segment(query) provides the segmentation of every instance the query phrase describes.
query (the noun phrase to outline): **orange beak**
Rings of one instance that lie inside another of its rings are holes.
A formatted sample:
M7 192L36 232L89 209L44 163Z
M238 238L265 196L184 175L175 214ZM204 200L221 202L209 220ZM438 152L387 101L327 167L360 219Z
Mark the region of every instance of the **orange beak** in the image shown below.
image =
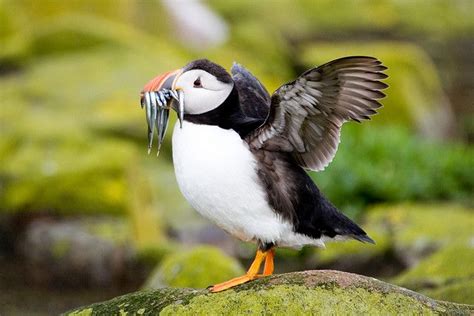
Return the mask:
M175 90L175 84L179 76L182 72L182 69L176 69L178 70L169 71L162 74L154 78L147 83L144 87L140 94L140 102L143 108L145 93L146 92L150 92L164 90ZM181 117L183 115L180 115L180 119ZM174 109L177 110L179 109Z
M145 92L158 91L162 89L173 89L174 84L178 76L177 75L181 73L181 69L170 71L169 71L162 74L149 81L144 87L142 91L143 94Z

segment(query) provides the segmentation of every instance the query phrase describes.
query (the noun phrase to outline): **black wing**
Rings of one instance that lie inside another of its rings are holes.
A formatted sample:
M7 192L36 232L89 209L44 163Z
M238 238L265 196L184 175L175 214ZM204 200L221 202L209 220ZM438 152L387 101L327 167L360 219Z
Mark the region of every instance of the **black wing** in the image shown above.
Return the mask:
M253 76L248 70L241 65L234 62L234 63L231 69L232 77L238 90L241 107L245 115L254 118L264 119L268 116L271 100L270 96L268 92L258 79Z
M246 140L252 148L258 149L262 148L277 151L290 152L301 167L317 171L322 170L331 162L335 155L340 139L340 130L343 123L350 120L359 121L369 119L381 105L377 100L385 96L380 90L387 88L387 84L378 81L387 77L383 72L386 68L377 59L370 57L347 57L335 60L316 68L307 71L294 81L282 86L272 95L270 112L264 124L247 136Z

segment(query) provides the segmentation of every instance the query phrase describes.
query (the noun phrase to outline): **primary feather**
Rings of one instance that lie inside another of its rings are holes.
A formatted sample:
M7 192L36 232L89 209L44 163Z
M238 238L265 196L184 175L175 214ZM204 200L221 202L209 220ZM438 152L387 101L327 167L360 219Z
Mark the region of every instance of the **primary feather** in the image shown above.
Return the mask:
M363 56L341 58L307 71L295 80L282 86L274 92L271 98L271 104L269 113L264 124L247 136L246 140L252 148L288 152L292 153L295 160L301 167L317 171L322 170L333 160L340 140L340 131L343 123L349 121L360 121L369 119L381 105L377 100L386 96L380 91L388 86L379 80L388 77L382 72L387 69L378 59Z

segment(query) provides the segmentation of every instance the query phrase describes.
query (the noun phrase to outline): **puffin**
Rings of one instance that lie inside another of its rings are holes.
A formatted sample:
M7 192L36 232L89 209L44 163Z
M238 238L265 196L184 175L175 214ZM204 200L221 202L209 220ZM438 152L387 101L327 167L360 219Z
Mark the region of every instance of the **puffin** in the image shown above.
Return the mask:
M370 119L381 106L379 100L386 95L381 91L389 86L381 81L388 77L384 72L387 68L376 57L352 56L334 60L306 71L294 80L282 85L271 95L257 78L241 65L234 62L230 74L221 66L206 59L196 60L177 70L167 72L149 81L140 93L142 106L145 110L148 124L149 151L156 131L159 148L165 135L170 109L176 110L178 118L172 134L172 152L175 174L180 190L185 198L195 210L231 235L243 241L255 243L257 250L252 264L244 275L210 287L210 292L218 292L273 273L275 248L286 247L298 249L304 246L325 247L325 242L352 239L365 243L375 243L360 227L336 208L322 193L306 171L321 171L333 160L339 144L342 124L349 121L361 122Z

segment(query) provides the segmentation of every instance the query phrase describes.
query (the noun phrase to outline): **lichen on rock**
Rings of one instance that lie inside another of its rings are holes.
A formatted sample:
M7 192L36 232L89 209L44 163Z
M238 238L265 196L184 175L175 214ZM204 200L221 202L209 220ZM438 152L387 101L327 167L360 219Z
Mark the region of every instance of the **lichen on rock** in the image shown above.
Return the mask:
M132 293L101 303L97 303L71 311L65 315L82 315L82 311L87 311L87 315L114 315L118 314L137 315L155 315L159 313L165 315L198 315L221 314L227 315L254 314L289 314L293 315L310 314L365 314L369 315L382 314L392 315L401 314L417 314L430 315L445 314L468 315L474 313L474 306L437 301L412 291L368 277L343 272L327 270L289 273L263 278L234 288L230 290L213 294L206 290L162 288L157 290Z

